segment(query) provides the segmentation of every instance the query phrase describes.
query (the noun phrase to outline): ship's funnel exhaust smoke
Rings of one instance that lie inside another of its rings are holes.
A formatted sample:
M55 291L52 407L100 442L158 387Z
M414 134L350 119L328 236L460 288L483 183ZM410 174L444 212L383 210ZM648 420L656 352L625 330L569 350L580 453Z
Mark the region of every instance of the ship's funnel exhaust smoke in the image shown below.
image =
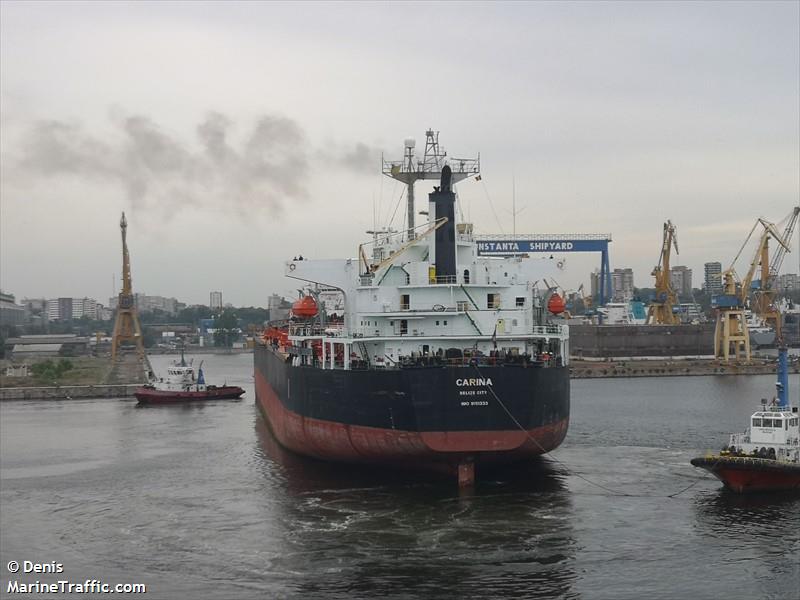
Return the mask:
M361 142L351 146L328 145L325 149L312 149L303 129L293 119L265 114L244 132L228 116L213 111L195 127L196 141L188 143L144 115L113 119L111 133L102 137L92 134L83 125L57 120L43 120L34 123L25 131L16 150L15 175L30 180L67 175L88 180L118 184L125 192L132 208L145 211L156 210L169 217L184 207L221 209L238 212L249 218L264 210L273 215L280 214L286 201L303 200L308 197L307 184L311 157L322 156L338 165L360 172L375 168L380 154Z

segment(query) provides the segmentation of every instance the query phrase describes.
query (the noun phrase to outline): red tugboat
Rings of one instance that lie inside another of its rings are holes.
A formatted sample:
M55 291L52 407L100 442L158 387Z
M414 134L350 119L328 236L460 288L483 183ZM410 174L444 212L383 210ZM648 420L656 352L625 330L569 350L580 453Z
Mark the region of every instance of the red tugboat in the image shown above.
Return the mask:
M177 361L167 369L167 378L151 379L150 383L137 389L134 394L140 404L168 404L186 402L228 399L237 399L243 395L244 391L241 387L224 385L222 386L206 385L201 363L196 377L192 364L187 364L182 351L180 361Z
M743 433L732 434L728 445L718 454L691 459L692 465L706 469L724 483L725 487L735 492L800 491L800 432L798 408L788 403L788 383L787 350L782 348L779 354L777 397L768 405L766 400L762 398L760 409L752 414L749 428Z

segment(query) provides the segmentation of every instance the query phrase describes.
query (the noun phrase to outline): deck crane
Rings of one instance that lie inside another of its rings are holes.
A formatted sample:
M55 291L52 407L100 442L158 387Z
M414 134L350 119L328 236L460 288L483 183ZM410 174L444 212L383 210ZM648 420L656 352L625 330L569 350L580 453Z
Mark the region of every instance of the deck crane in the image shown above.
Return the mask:
M791 213L783 220L786 224L781 237L776 239L779 243L768 263L768 269L762 261L761 268L761 279L753 293L752 310L767 323L772 324L778 339L782 339L781 320L776 304L777 286L777 279L786 253L791 251L789 246L800 212L800 207L794 207Z
M718 309L715 332L715 357L723 359L727 362L732 353L738 361L742 352L747 363L750 359L750 349L749 334L745 312L749 294L757 268L761 266L761 281L768 281L770 272L769 245L770 237L774 238L785 253L789 248L783 237L774 224L759 217L751 230L729 268L723 272L723 294L712 298L712 306ZM737 291L735 264L759 225L763 228L750 266Z
M669 220L664 223L662 246L658 264L651 273L655 278L655 297L649 306L646 325L659 324L675 325L679 324L679 317L673 313L673 307L677 302L677 295L670 282L670 258L671 250L674 246L676 254L679 253L677 239L676 227Z

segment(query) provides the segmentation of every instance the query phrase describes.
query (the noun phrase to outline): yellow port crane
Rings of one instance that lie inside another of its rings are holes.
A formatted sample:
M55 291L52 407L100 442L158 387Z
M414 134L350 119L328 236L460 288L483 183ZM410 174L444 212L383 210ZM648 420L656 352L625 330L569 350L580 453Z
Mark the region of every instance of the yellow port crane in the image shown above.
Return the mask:
M673 246L677 255L679 253L676 228L669 219L663 226L663 233L662 246L658 264L654 268L651 274L655 277L655 297L649 306L646 325L661 324L674 325L679 324L679 317L673 313L673 306L677 304L677 295L671 283L670 276L670 260L671 250Z
M786 225L780 238L775 238L779 243L768 263L765 265L764 256L761 257L761 276L757 287L753 290L752 311L760 317L767 325L772 324L778 340L782 340L782 326L780 314L777 308L776 300L777 290L777 280L785 255L792 250L789 245L800 213L800 207L795 207L783 221ZM768 254L766 248L764 254Z
M122 274L123 287L118 297L118 306L112 340L112 362L116 361L123 345L130 342L135 346L138 358L145 361L145 352L142 333L132 287L130 260L126 237L127 229L127 221L123 211L120 223L123 261Z
M717 315L714 340L714 354L716 358L721 359L727 363L732 354L738 362L741 354L746 362L750 362L750 344L744 304L737 292L735 273L732 267L723 272L723 293L712 298L712 306L717 309Z
M741 353L747 363L751 360L749 334L745 311L748 303L748 299L757 269L761 266L761 277L759 288L763 287L761 282L769 281L770 272L769 243L770 237L774 238L783 250L782 256L790 249L774 224L760 217L755 223L729 268L723 272L723 294L712 298L712 306L717 309L717 315L715 331L715 356L727 362L732 354L739 361ZM737 275L735 269L735 264L759 225L764 227L756 247L755 252L747 272L737 289ZM765 303L762 312L754 311L762 317L774 310L775 321L779 322L779 316L767 294L763 294L758 302Z

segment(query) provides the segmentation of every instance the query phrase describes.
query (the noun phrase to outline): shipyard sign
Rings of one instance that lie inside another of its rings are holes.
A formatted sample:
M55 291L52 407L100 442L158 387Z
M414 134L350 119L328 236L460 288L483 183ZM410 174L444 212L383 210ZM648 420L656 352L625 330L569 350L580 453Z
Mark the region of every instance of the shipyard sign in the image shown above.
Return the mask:
M608 240L498 240L485 239L477 241L479 255L486 256L508 256L532 253L575 252L597 252L607 250Z

